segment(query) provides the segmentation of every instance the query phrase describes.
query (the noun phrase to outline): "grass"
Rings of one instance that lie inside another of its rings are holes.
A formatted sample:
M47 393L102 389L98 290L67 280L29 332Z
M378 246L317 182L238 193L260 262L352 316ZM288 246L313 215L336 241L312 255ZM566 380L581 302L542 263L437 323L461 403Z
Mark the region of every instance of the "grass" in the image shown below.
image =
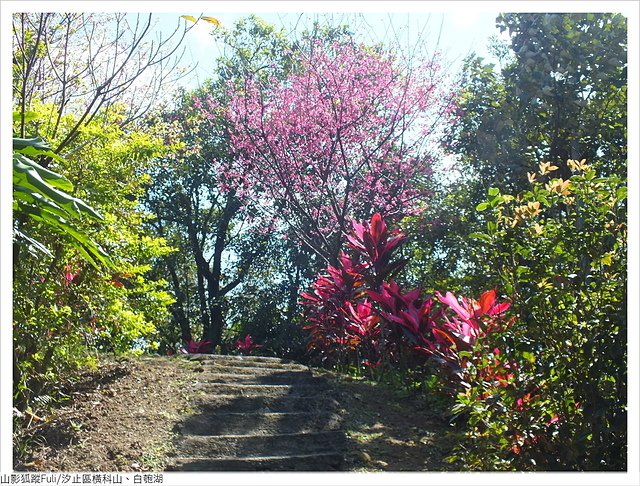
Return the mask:
M176 450L173 442L167 441L158 444L145 451L141 459L142 468L145 470L157 471L161 471L165 469L167 455Z

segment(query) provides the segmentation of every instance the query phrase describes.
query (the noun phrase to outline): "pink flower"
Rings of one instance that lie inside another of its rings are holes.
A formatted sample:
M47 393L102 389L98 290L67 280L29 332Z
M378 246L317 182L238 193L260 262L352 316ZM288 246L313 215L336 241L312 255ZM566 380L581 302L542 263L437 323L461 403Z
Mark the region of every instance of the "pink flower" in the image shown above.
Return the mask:
M432 173L428 139L434 137L434 120L447 111L452 98L436 64L432 61L408 71L388 53L375 52L361 45L338 42L331 44L316 40L292 53L298 67L285 77L278 72L246 77L241 84L229 83L226 116L232 125L231 142L236 151L232 166L223 171L227 180L231 173L247 190L246 197L258 200L270 199L277 202L272 208L316 253L325 257L334 255L327 246L341 237L349 220L356 214L379 212L394 216L418 213L429 194L424 185L416 186L415 181L429 177Z

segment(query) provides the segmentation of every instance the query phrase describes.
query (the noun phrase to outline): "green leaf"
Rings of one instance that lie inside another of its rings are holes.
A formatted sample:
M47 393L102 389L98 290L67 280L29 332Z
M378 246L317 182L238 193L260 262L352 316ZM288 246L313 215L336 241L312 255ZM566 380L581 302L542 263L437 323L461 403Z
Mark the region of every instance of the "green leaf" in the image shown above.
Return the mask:
M30 147L40 150L47 151L52 149L45 140L40 137L36 137L27 139L17 138L13 137L13 150L19 151L24 149Z
M33 163L20 154L14 154L13 159L14 164L13 179L14 186L25 188L42 195L48 198L67 211L71 217L79 217L82 213L95 219L102 220L101 215L91 207L82 201L53 186L50 181L56 184L57 186L64 185L65 178L46 169L34 167Z
M29 236L29 235L23 232L18 229L14 229L14 234L18 239L26 242L37 250L45 254L50 257L53 257L53 255L43 244Z
M18 122L24 119L24 122L27 123L35 120L39 118L39 116L36 112L32 111L26 111L23 117L23 114L19 112L14 112L13 115L13 122Z
M60 189L64 191L73 191L73 184L65 177L41 166L35 162L24 156L14 153L14 161L16 157L21 165L19 166L22 171L26 171L30 169L34 171L39 175L41 179L46 180L47 183L52 186Z
M61 208L51 200L38 193L32 192L25 188L18 187L14 191L13 195L14 197L14 201L27 203L41 208L42 209L58 215L63 218L69 216L68 212Z
M616 198L619 202L620 201L627 199L627 186L623 186L616 189Z
M469 235L470 238L474 239L483 240L481 241L491 242L492 240L490 236L486 234L478 232L474 232Z
M38 137L30 139L13 138L13 184L14 210L36 221L40 221L51 229L69 238L72 246L90 263L98 269L103 265L110 268L111 264L108 254L88 236L86 232L69 223L69 219L84 215L93 219L102 220L100 214L82 200L69 195L66 191L74 190L71 182L63 176L41 166L27 157L24 152L34 155L48 155L49 145L42 139ZM43 244L15 228L14 235L19 240L25 241L38 250L47 254L50 254Z
M475 211L483 211L487 209L489 207L489 203L485 202L482 202L477 205L475 209L477 210Z
M45 156L58 161L62 161L63 159L52 151L50 150L44 150L36 148L32 146L28 146L24 148L16 151L29 157L33 157L34 158L40 156Z
M107 253L98 245L84 232L72 225L65 219L57 215L42 209L33 207L34 208L25 208L25 213L36 221L41 221L51 228L55 230L60 234L71 238L71 245L77 250L98 270L101 264L108 268L112 267Z
M494 187L490 188L489 187L488 194L490 196L495 196L499 194L500 192L501 191L497 188L492 188Z

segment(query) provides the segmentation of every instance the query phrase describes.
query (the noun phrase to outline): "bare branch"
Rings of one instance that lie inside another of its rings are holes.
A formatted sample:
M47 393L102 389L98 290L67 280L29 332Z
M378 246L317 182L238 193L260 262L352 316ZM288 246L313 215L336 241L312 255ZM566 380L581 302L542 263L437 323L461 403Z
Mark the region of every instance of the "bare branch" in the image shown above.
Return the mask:
M56 107L46 133L52 140L60 139L54 151L59 153L67 149L80 133L82 128L92 122L95 117L117 105L124 116L121 126L139 119L164 95L168 87L173 88L177 80L188 74L180 71L180 62L184 53L180 48L188 31L192 28L178 20L175 28L168 36L153 38L153 20L151 15L120 14L22 14L14 18L14 36L15 40L14 61L18 68L18 83L14 87L14 100L22 115L21 135L25 136L25 115L35 99L44 103L51 103ZM76 123L61 134L61 119L68 113L74 113Z

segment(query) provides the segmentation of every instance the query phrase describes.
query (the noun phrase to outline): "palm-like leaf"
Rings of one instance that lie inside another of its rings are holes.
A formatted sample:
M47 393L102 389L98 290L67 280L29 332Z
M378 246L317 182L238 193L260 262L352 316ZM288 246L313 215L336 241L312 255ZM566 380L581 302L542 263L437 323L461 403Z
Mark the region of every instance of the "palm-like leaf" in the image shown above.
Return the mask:
M95 220L102 220L101 214L83 201L68 194L73 188L72 183L63 176L41 166L28 157L45 156L61 161L41 137L28 139L13 138L13 184L14 212L40 222L56 232L68 238L72 246L90 263L97 268L101 266L110 267L109 256L88 234L71 223L72 219L86 217ZM14 238L26 242L37 250L51 255L44 245L18 228L14 232Z

